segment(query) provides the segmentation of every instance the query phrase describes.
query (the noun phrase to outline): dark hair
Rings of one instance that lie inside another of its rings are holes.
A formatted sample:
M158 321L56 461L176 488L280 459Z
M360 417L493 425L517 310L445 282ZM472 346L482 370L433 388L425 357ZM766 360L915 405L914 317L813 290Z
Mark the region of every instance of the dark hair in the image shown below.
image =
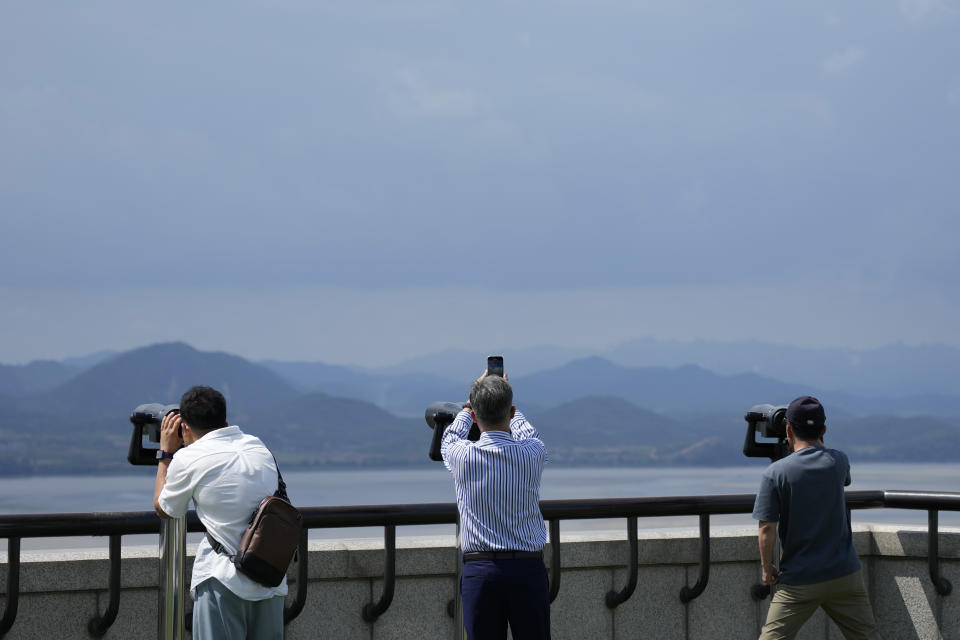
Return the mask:
M485 426L501 425L510 419L510 411L513 405L513 394L512 389L508 382L502 377L489 375L484 378L475 382L471 388L470 397L470 403L478 421Z
M224 397L219 391L207 386L194 386L183 394L180 403L180 411L183 421L187 423L192 430L200 432L205 432L225 426L226 420L226 403Z
M825 426L824 424L806 425L800 423L796 424L788 421L796 437L800 440L806 442L812 442L819 439Z

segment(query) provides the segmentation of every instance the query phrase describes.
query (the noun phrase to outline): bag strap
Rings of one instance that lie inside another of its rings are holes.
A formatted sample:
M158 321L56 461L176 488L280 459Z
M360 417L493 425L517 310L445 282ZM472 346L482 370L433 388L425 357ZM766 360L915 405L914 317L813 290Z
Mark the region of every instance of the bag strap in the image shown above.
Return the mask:
M208 542L212 548L216 553L226 555L232 560L234 556L229 555L225 547L218 541L208 532L206 532L206 538Z
M282 477L279 467L279 465L274 454L273 454L271 450L271 455L273 456L278 476L278 489L273 495L282 499L290 503L286 490L286 485Z
M278 477L278 487L273 496L282 499L287 502L290 502L286 491L286 485L282 477L275 455L268 449L274 459ZM217 553L226 555L232 560L235 556L229 555L224 545L218 541L207 530L206 537L212 549Z

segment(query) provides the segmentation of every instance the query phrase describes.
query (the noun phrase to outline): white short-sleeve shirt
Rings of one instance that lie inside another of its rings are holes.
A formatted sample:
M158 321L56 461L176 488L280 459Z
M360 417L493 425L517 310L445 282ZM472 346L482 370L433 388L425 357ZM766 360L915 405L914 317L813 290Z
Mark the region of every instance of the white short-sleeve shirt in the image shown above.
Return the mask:
M199 518L211 535L233 555L254 510L263 498L272 494L278 489L278 472L272 454L257 437L245 434L236 425L210 431L192 444L177 451L168 468L166 482L158 498L161 509L172 518L185 515L192 498ZM205 536L198 548L192 571L191 593L206 579L215 578L240 598L254 601L287 594L286 578L276 587L266 587L237 572L228 556L214 551Z

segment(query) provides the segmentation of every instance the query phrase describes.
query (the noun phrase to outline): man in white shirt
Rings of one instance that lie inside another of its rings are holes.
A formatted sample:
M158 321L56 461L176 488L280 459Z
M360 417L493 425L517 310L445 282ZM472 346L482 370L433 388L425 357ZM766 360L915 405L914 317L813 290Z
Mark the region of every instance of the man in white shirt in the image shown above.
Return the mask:
M160 441L161 449L154 494L154 508L161 518L177 518L185 514L192 498L199 518L210 535L224 546L228 554L214 552L206 536L199 544L193 567L190 590L194 601L192 635L197 640L282 639L284 597L287 593L286 577L278 587L266 587L237 572L228 555L233 555L252 514L263 498L274 493L278 487L278 471L271 453L258 438L245 434L236 426L229 426L226 420L226 404L223 395L210 387L198 386L190 389L181 398L179 415L171 412L162 420Z

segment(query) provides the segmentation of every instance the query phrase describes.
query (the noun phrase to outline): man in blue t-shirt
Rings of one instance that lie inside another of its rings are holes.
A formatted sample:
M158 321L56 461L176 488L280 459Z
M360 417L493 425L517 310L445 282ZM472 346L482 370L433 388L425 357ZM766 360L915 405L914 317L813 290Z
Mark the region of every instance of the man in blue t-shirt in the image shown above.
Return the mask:
M844 487L850 484L849 462L844 452L824 447L825 412L817 398L803 396L791 402L786 413L786 436L793 453L773 463L765 470L752 515L759 521L759 541L763 581L772 587L778 585L759 640L793 639L807 619L821 606L848 640L872 638L877 631L869 599L863 582L860 563L853 545L851 529L845 502ZM774 541L778 532L781 545L779 570L774 562Z

